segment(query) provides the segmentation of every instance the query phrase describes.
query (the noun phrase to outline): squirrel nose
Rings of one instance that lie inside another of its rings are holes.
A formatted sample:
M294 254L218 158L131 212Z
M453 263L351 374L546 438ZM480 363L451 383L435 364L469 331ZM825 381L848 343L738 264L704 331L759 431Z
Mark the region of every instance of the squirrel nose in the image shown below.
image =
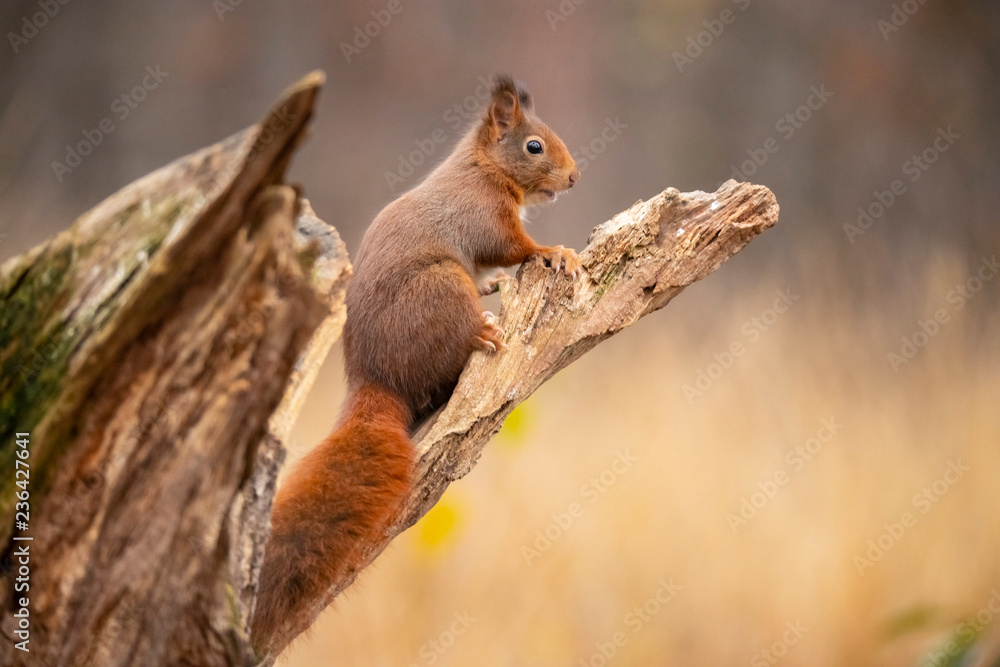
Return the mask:
M580 173L579 170L575 170L574 172L569 175L568 179L569 183L569 187L573 187L580 177Z

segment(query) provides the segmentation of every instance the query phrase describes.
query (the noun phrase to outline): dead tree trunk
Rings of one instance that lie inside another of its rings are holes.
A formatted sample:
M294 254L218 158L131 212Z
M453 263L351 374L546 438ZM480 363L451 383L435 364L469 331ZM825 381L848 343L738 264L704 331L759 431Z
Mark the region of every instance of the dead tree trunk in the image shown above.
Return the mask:
M284 170L305 129L323 76L314 73L292 88L261 124L153 173L112 196L77 221L70 230L0 268L0 532L5 548L0 663L14 665L248 665L274 656L253 656L246 640L275 482L288 433L318 368L344 324L343 293L351 268L337 232L315 218L296 190L281 183ZM493 356L473 355L450 402L418 431L419 479L411 499L368 562L435 503L450 482L466 474L509 412L551 376L601 341L667 303L687 285L707 275L777 219L778 207L767 188L729 181L713 194L666 191L596 227L581 257L585 271L576 281L530 260L502 290L501 325L507 330L509 350Z

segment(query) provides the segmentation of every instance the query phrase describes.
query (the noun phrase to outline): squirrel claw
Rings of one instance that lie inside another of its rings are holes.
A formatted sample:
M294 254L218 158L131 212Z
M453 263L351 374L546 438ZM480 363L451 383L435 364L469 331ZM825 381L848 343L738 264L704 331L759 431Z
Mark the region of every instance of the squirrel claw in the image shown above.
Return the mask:
M550 266L557 271L561 271L575 278L580 276L581 268L577 253L573 250L560 245L542 249L540 253Z
M486 352L496 352L496 347L494 343L481 337L477 337L476 341L476 345L479 350Z
M478 350L489 353L493 353L508 349L507 345L498 337L482 335L477 337L475 340L475 346Z
M485 281L480 289L480 296L487 296L499 291L500 291L502 284L508 284L514 282L514 279L504 271L500 271Z
M496 325L497 318L491 311L484 311L482 314L483 322L481 330L474 342L476 348L485 352L495 352L499 350L506 350L508 346L503 342L503 338L506 334L502 328Z

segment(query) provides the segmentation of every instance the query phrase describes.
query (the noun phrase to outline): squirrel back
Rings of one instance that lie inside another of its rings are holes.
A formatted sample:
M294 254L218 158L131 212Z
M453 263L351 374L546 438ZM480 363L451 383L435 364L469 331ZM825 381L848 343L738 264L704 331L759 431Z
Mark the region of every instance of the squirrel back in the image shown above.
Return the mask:
M539 253L555 268L574 274L580 267L574 252L562 246L540 247L524 231L520 216L521 207L553 200L580 178L574 160L559 137L535 116L531 94L508 76L497 76L485 117L471 128L448 157L419 185L385 207L371 224L355 257L354 275L347 289L347 317L343 337L349 397L334 432L300 461L276 494L252 627L252 643L261 656L279 649L310 625L333 590L343 586L363 564L367 548L378 544L412 489L413 449L408 433L415 423L448 399L471 352L504 349L503 334L481 310L477 277L484 270L518 264Z

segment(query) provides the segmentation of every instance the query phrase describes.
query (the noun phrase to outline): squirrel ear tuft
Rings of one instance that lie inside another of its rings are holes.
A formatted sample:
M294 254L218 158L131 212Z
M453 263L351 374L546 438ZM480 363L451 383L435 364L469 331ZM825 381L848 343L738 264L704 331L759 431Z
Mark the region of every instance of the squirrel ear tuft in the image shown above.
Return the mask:
M527 87L523 82L517 81L516 84L516 88L521 108L529 113L534 113L534 108L533 99Z
M499 142L503 139L511 127L523 121L523 101L525 96L530 104L530 95L523 86L518 87L510 76L498 75L494 77L490 103L488 111L487 121L494 130L494 135Z

